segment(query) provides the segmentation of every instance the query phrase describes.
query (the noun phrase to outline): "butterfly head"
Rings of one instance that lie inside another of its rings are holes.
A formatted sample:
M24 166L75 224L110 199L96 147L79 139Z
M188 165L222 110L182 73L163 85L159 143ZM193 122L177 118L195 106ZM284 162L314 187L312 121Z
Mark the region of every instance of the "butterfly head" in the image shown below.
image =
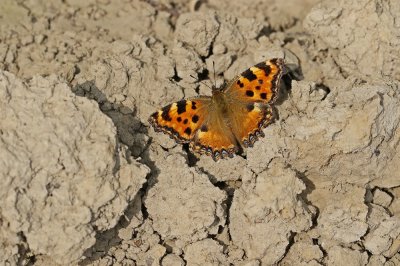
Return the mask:
M212 92L213 94L217 93L221 93L226 89L227 85L228 85L226 81L225 81L221 84L223 85L217 86L216 82L212 85L211 90L212 88Z

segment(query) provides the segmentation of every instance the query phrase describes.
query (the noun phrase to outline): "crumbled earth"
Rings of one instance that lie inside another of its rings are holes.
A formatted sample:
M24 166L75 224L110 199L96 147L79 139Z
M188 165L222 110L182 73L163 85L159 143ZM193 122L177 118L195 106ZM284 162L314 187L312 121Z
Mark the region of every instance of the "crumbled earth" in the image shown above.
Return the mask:
M400 19L400 2L396 0L327 1L307 0L272 1L184 0L52 0L1 0L0 9L0 259L0 265L384 265L400 265ZM215 162L210 157L194 155L186 145L179 145L164 134L153 132L147 121L150 114L165 105L183 98L212 93L209 86L214 82L221 84L256 63L274 57L285 58L288 72L282 79L280 98L274 107L278 119L264 130L265 137L236 157Z

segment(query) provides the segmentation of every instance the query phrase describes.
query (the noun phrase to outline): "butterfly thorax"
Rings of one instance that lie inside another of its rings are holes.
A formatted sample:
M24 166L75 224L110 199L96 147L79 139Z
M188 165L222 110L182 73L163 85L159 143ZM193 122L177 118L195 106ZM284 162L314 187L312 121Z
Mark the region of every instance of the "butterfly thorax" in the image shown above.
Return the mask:
M213 90L212 97L212 102L216 109L222 114L226 114L228 110L228 104L226 98L226 94L220 90Z

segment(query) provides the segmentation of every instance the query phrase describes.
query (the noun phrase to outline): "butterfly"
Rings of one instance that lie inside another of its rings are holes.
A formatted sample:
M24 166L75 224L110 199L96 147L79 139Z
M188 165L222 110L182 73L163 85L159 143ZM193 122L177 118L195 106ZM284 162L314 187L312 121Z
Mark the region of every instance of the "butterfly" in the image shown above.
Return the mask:
M274 58L254 65L219 88L212 87L212 96L201 96L183 100L167 105L150 116L149 122L157 132L161 131L167 134L179 143L189 143L191 149L195 152L211 156L216 161L221 158L232 157L244 147L251 147L261 137L265 137L262 129L272 123L274 115L271 105L276 101L279 93L280 82L284 69L284 60L280 58Z

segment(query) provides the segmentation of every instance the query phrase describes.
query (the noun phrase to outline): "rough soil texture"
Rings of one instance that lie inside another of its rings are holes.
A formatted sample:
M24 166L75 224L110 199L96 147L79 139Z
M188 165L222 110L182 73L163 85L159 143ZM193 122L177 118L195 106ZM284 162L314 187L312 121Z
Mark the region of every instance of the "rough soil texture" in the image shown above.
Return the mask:
M400 265L400 2L396 0L325 1L309 0L272 1L184 0L143 1L135 0L0 0L0 265L339 265ZM211 93L209 88L193 79L191 74L209 82L214 61L218 82L229 79L255 63L273 57L284 57L290 72L283 80L275 123L264 130L266 136L244 155L216 163L209 157L195 157L187 148L152 130L147 123L148 116L158 108L182 98Z

